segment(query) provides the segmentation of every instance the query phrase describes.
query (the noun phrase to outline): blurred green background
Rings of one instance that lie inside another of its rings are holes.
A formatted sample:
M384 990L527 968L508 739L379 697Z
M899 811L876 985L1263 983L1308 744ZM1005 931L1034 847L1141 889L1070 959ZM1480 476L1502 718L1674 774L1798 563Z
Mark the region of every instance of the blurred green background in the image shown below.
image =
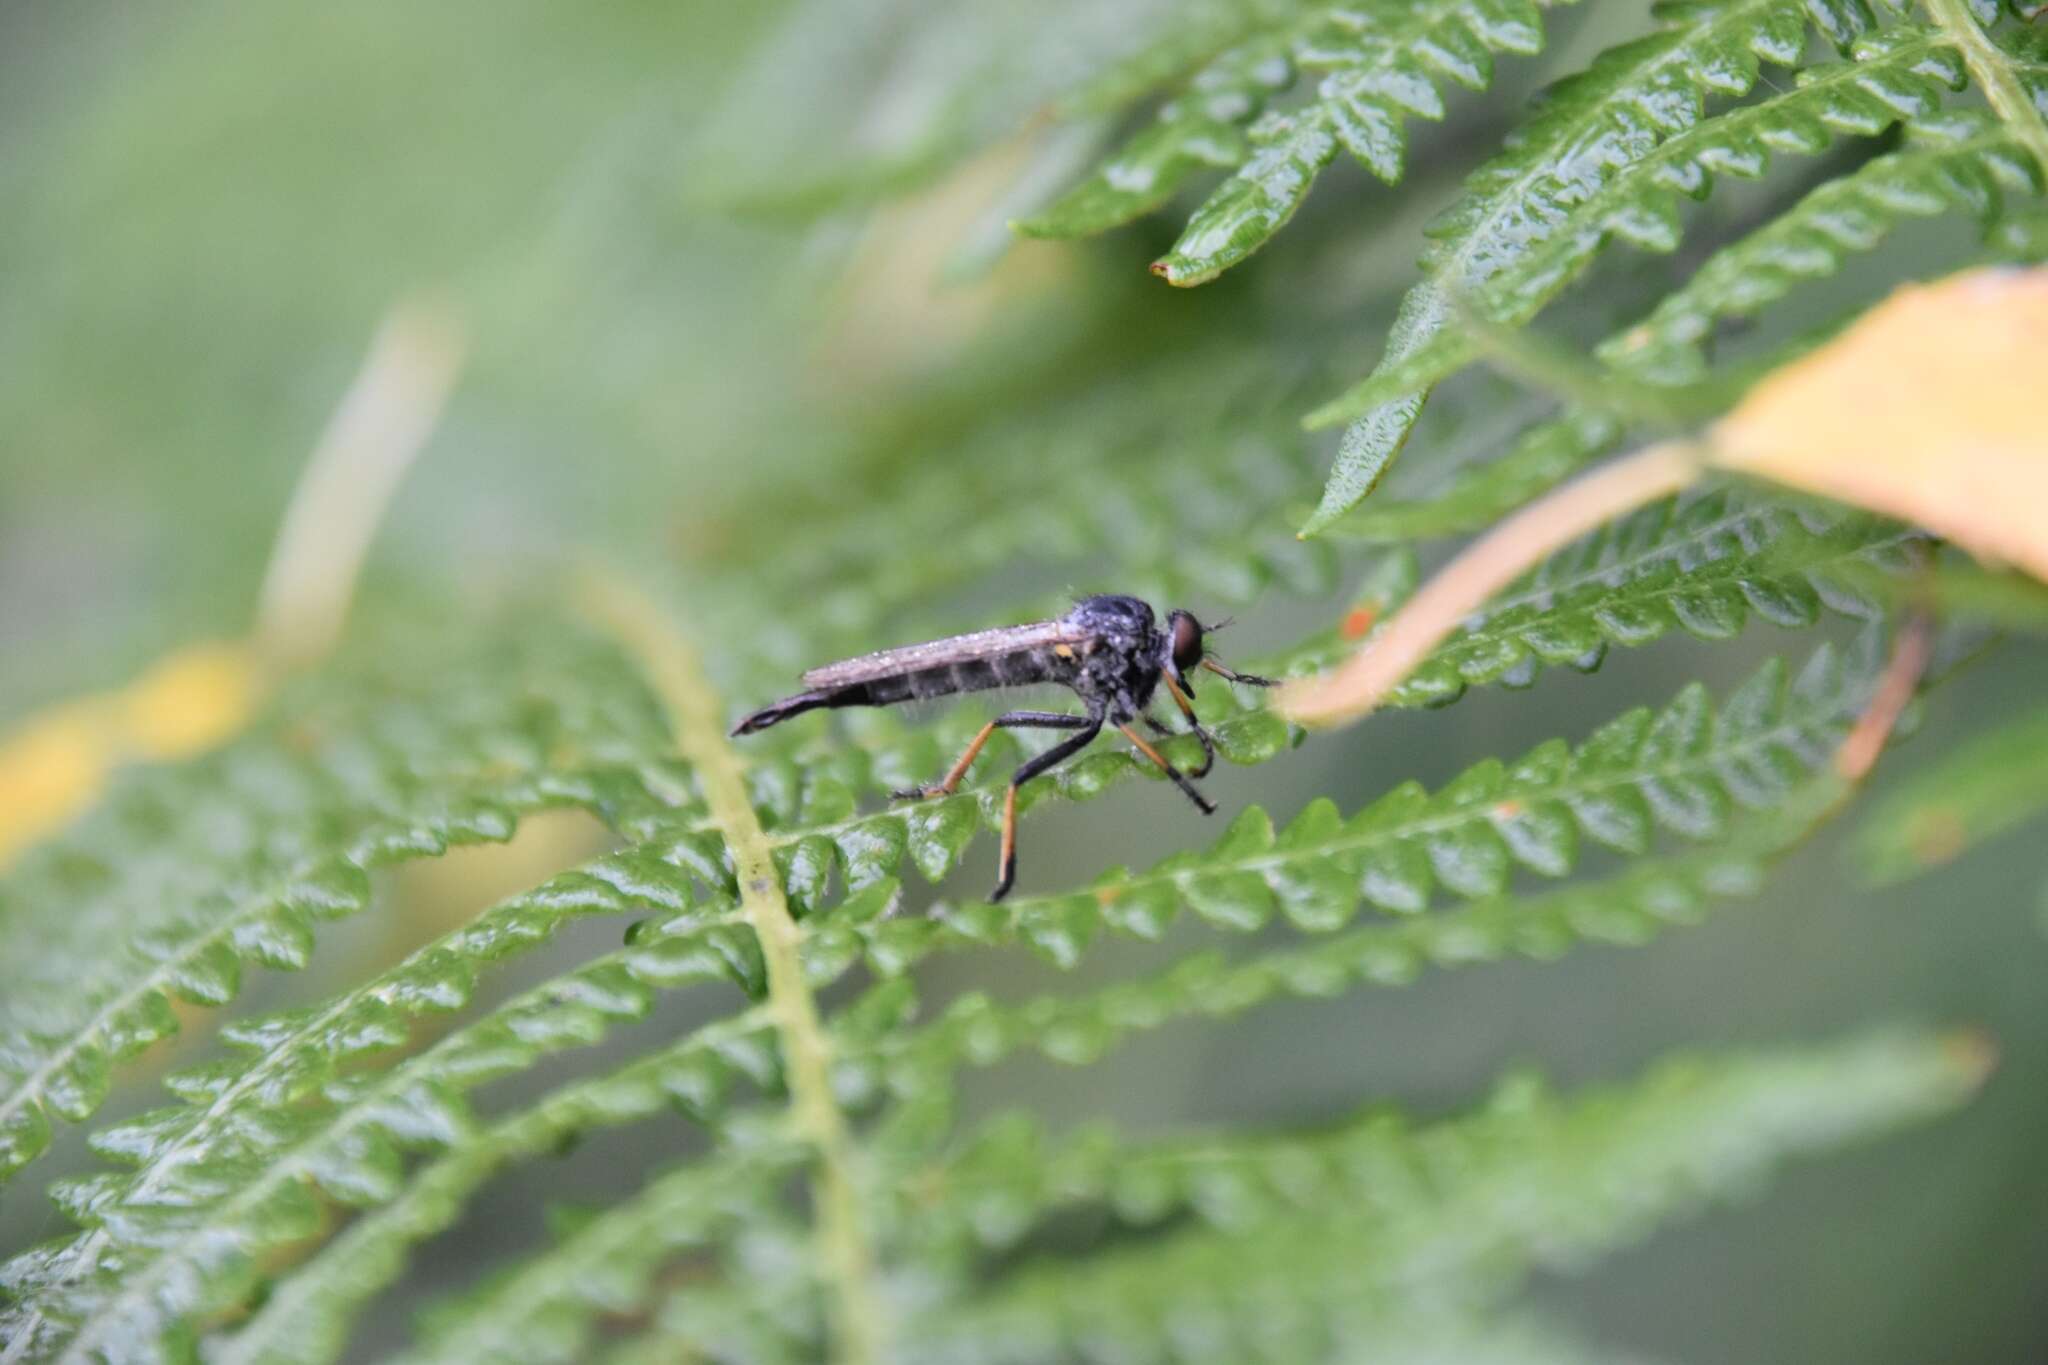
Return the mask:
M1076 69L1073 51L1158 7L1020 4L993 15L914 6L545 5L508 0L303 7L210 0L174 7L6 5L0 17L0 641L0 724L79 691L116 684L175 644L242 631L292 483L387 309L413 296L443 299L466 328L472 356L444 423L402 489L370 563L368 599L515 597L590 552L660 575L685 597L728 684L758 676L743 660L802 653L749 584L811 598L867 566L803 561L806 544L833 531L834 490L977 477L948 453L985 418L1108 384L1102 412L1144 431L1159 369L1356 374L1374 357L1427 213L1513 118L1537 80L1619 37L1625 10L1564 24L1554 50L1434 132L1401 192L1334 172L1297 225L1259 260L1201 292L1169 292L1141 270L1172 230L1158 223L1083 245L1000 245L1007 191L1063 154L1007 139ZM1758 900L1648 948L1426 976L1418 985L1150 1035L1084 1076L1019 1062L976 1082L1064 1121L1104 1114L1149 1131L1205 1120L1312 1121L1385 1097L1431 1113L1465 1108L1507 1067L1528 1062L1568 1083L1624 1076L1674 1046L1820 1038L1895 1016L1985 1027L2003 1064L1963 1115L1840 1159L1797 1168L1751 1205L1713 1213L1542 1294L1612 1344L1690 1362L2048 1360L2048 1187L2038 1155L2048 1111L2041 856L2023 833L1902 889L1867 892L1839 846L1853 819L1798 855ZM1760 625L1735 646L1676 640L1517 692L1485 690L1442 712L1395 714L1217 783L1229 809L1257 801L1285 816L1319 793L1349 809L1407 776L1438 783L1469 762L1591 727L1698 677L1723 687L1787 641ZM1027 879L1074 880L1214 833L1142 783L1087 811L1046 806L1028 827ZM1879 788L1996 712L2040 695L2048 650L2011 644L1936 693L1919 734L1880 769ZM949 602L903 616L963 615L1061 588L1116 590L1097 563L1027 555L964 576ZM1326 592L1271 597L1234 630L1232 651L1255 654L1330 619L1371 562L1348 552ZM433 1277L449 1282L532 1208L507 1195L442 1247ZM1961 258L1967 234L1932 226L1865 272L1860 289ZM1047 430L1047 478L1087 478L1090 424ZM1739 221L1792 191L1772 180L1718 198L1707 212ZM0 1209L0 1246L55 1225L20 1198ZM1607 268L1588 314L1640 287L1626 262ZM906 521L902 537L976 538L974 518L943 528ZM1483 413L1496 391L1477 379L1446 399ZM1201 560L1202 529L1149 553ZM1334 439L1298 437L1309 469L1326 462ZM602 1152L563 1186L600 1191ZM1407 463L1427 471L1437 437L1426 427ZM1296 523L1255 507L1276 542ZM989 871L985 848L961 876L974 888ZM572 937L534 976L584 950ZM963 988L981 964L946 963Z

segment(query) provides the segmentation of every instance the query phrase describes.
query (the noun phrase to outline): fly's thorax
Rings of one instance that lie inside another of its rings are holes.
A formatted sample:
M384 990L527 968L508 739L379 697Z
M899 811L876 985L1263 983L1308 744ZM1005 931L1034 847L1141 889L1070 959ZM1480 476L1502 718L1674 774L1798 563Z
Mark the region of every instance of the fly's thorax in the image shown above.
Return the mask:
M1083 699L1120 715L1141 709L1157 684L1160 669L1158 633L1152 628L1150 610L1135 599L1111 599L1118 604L1116 609L1092 613L1088 629L1092 632L1074 647L1074 674L1066 683ZM1136 606L1137 612L1121 609L1125 602Z
M1067 622L1087 634L1124 637L1134 640L1153 635L1156 630L1156 617L1150 605L1138 598L1116 594L1099 594L1080 599L1066 617Z

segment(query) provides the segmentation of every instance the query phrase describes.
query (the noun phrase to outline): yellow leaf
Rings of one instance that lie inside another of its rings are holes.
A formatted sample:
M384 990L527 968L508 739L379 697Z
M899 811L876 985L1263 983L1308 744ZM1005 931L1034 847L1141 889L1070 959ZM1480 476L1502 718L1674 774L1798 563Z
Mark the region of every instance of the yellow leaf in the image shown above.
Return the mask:
M210 749L242 729L266 685L255 655L245 646L233 643L203 643L172 652L124 688L53 705L33 715L0 740L0 868L4 868L19 851L65 825L97 798L111 769L124 761L177 759Z
M2048 582L2048 314L2048 268L1979 270L1900 290L1828 345L1763 380L1711 433L1709 459L1723 467L1760 476L1926 526L1987 561L2012 564Z

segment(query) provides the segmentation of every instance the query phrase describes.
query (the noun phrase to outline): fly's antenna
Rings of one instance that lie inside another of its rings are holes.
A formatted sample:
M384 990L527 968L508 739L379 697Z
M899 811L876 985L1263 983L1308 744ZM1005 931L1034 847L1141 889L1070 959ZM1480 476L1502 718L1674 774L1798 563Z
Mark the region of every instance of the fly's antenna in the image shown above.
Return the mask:
M1205 633L1211 633L1220 631L1234 624L1234 617L1227 616L1214 622L1201 626Z

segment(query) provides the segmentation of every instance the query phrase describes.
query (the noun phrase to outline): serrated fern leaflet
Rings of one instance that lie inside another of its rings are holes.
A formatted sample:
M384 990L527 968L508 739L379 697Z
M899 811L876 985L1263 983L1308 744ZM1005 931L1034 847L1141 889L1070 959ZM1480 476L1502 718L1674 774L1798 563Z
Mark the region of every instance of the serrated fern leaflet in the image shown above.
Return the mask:
M1286 224L1340 146L1388 184L1400 181L1406 156L1405 119L1444 117L1442 81L1481 91L1490 83L1495 54L1531 55L1542 48L1541 10L1535 0L1426 0L1421 4L1319 5L1240 42L1204 66L1146 128L1075 189L1018 229L1036 236L1071 237L1102 231L1160 207L1190 178L1211 167L1234 172L1195 212L1174 248L1152 266L1173 285L1201 284L1248 256ZM1328 71L1306 103L1286 111L1260 111L1303 70Z

